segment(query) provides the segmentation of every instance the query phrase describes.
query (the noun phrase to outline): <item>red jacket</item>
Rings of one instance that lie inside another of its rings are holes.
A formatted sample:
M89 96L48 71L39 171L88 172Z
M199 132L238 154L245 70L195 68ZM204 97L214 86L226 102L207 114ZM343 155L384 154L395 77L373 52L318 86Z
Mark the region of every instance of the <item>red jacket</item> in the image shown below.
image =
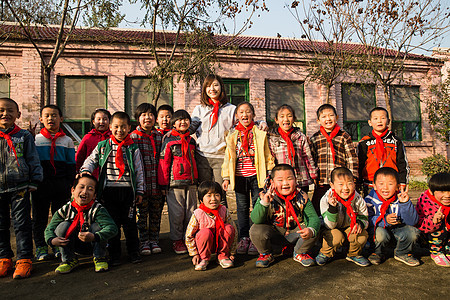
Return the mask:
M78 173L85 160L91 153L100 141L111 138L111 132L109 129L107 132L104 139L102 135L95 133L97 132L93 129L84 136L81 142L78 147L75 158L76 162L76 172ZM93 171L93 176L98 177L98 169Z

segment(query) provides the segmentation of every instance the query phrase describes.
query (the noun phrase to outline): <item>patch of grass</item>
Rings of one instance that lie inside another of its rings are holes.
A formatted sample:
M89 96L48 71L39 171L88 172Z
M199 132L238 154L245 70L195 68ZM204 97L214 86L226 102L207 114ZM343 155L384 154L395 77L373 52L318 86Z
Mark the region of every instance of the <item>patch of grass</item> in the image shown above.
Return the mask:
M428 189L428 186L426 182L424 181L411 180L409 184L409 189L411 190L424 191Z

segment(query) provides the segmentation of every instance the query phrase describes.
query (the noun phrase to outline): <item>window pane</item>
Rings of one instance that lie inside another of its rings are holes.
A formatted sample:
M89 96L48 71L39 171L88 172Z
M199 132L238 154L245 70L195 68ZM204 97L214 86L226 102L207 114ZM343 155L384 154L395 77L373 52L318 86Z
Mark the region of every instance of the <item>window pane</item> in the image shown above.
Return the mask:
M390 97L391 105L392 109L393 119L399 121L420 121L420 106L419 91L419 87L415 86L414 87L406 86L390 86Z
M361 121L363 122L359 122L360 130L360 137L359 135L358 140L367 135L372 131L372 127L369 126L367 121Z
M246 86L243 84L234 84L232 85L231 86L231 90L232 88L231 94L234 96L240 95L245 96L245 90Z
M246 101L246 97L244 96L233 96L228 98L230 98L230 103L232 103L232 104L237 106L239 103L244 102Z
M406 140L412 141L416 141L420 140L420 123L418 122L405 122L404 127L405 127L403 139Z
M277 108L283 104L288 104L294 108L297 119L298 120L304 121L304 105L303 82L276 81L272 81L266 80L266 101L268 116L267 114L267 119L274 119Z
M403 140L404 139L403 132L403 123L401 122L393 122L392 125L392 130L397 137Z
M226 91L229 102L235 105L237 105L242 102L246 101L248 102L249 101L248 96L248 80L238 79L224 79L225 91Z
M343 121L367 121L369 118L369 113L371 109L375 107L375 85L348 84L342 84L341 93L342 91L343 108L344 112Z
M351 136L352 140L358 140L358 123L356 122L347 122L349 123L344 123L344 127L343 129Z
M0 75L0 97L9 97L9 77L5 75Z

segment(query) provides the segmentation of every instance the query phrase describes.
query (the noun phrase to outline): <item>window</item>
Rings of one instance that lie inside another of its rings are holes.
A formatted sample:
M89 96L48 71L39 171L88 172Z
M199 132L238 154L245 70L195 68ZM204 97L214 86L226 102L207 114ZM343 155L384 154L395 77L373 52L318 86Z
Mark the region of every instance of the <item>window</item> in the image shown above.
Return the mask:
M249 100L249 85L248 80L236 79L224 79L225 89L226 87L226 93L230 103L237 105L242 102L244 101L248 102Z
M266 118L269 125L272 126L273 124L276 112L279 106L283 104L288 104L295 110L295 114L297 118L296 122L296 126L300 128L305 132L305 116L304 93L304 82L284 81L280 81L266 80L265 84L266 106Z
M10 96L10 77L7 75L3 75L0 75L0 99L1 97L5 97L9 98Z
M153 103L153 92L149 87L150 79L147 77L127 77L125 84L125 111L129 114L132 119L134 119L134 114L135 110L140 104L145 103ZM171 84L169 92L162 90L157 103L158 108L160 105L167 104L172 106L173 97L172 96L173 92L173 88Z
M371 128L368 124L370 110L376 106L375 85L367 84L342 84L341 88L343 107L343 116L344 130L348 132L351 136L353 141L358 141L363 137L371 132Z
M390 98L392 114L392 129L396 136L405 141L421 141L421 118L419 92L419 86L390 86Z
M63 112L64 120L76 134L80 137L84 136L91 128L90 117L93 111L98 108L107 108L107 77L80 77L72 76L68 77L64 76L57 77L57 94L58 104Z

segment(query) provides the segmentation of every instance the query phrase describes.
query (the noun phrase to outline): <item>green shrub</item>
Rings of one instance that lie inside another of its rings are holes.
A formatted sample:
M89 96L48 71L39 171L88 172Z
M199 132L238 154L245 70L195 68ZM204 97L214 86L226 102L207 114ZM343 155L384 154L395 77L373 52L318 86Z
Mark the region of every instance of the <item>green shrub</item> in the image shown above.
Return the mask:
M450 172L450 162L447 158L440 154L436 154L436 155L431 156L421 159L422 163L421 169L424 175L425 175L429 178L433 175L440 172Z
M411 180L409 184L409 189L412 190L420 191L424 191L428 189L428 186L426 182L422 181Z

